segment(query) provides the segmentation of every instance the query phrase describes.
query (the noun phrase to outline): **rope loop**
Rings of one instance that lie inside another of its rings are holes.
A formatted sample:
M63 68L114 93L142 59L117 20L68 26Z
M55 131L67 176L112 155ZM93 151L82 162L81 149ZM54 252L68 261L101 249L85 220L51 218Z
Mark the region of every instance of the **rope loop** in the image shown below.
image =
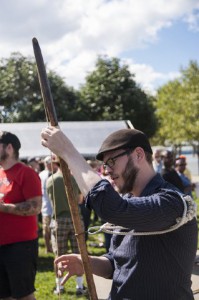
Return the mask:
M92 235L95 234L102 232L110 234L123 235L132 235L136 236L153 235L158 235L167 233L173 231L177 229L191 220L196 217L197 208L196 204L190 195L183 195L178 192L177 192L183 201L184 209L182 216L176 219L176 224L167 229L158 231L150 232L137 232L133 229L134 230L128 230L130 229L121 226L117 226L113 224L108 223L108 222L100 226L96 226L88 228L88 234Z

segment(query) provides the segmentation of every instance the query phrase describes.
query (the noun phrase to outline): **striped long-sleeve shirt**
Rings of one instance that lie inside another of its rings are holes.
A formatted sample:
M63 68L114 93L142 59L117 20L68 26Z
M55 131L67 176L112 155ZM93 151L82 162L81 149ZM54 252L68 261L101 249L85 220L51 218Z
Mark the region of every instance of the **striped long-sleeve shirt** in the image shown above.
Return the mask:
M109 299L116 300L128 299L137 300L189 300L194 298L191 289L191 275L197 248L197 224L195 218L190 221L175 231L159 235L139 236L127 235L123 236L119 235L113 235L111 246L108 254L104 255L111 261L113 268L113 283ZM141 232L145 231L150 232L164 230L176 224L176 219L182 216L184 207L181 197L175 192L175 187L166 182L158 173L148 184L143 191L140 197L134 197L131 195L126 195L122 197L114 190L109 182L105 180L100 181L89 193L87 199L87 205L93 208L102 219L110 223Z

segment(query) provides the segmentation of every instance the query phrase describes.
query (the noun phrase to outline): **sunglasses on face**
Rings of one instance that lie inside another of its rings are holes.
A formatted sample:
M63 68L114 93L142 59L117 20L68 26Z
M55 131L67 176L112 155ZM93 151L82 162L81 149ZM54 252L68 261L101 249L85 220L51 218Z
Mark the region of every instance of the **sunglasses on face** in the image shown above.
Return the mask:
M108 159L103 165L104 169L108 168L106 167L113 168L115 164L115 161L118 160L116 159L125 155L129 155L133 150L128 149L128 150L125 151L115 156Z

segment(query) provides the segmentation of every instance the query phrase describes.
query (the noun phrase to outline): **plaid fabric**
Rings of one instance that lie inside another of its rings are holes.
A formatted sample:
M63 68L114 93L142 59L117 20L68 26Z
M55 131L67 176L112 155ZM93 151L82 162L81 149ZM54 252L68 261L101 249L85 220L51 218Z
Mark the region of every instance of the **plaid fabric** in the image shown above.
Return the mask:
M67 253L68 249L68 242L70 241L71 248L73 253L79 253L79 251L74 229L72 221L72 219L68 217L60 217L56 219L56 223L54 219L51 220L51 226L50 224L51 230L51 238L53 251L56 256L59 256ZM84 228L83 223L82 221L82 228Z
M51 216L42 216L42 222L43 236L47 233L51 234L50 233L50 230Z

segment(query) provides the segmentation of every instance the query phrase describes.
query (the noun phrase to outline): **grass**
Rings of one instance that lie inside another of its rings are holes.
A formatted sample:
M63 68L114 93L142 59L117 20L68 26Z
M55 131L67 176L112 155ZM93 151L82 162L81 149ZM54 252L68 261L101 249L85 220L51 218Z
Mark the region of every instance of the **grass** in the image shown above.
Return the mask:
M197 206L197 217L198 231L198 250L199 248L199 198L196 198L194 194L194 198Z
M44 241L41 236L39 239L39 253L38 270L36 278L36 284L35 282L36 290L35 295L37 300L58 300L56 299L63 300L73 300L77 298L76 294L75 296L76 286L75 277L69 279L65 286L66 293L59 296L53 295L53 289L55 285L55 275L53 269L54 254L46 254L45 251ZM105 253L105 247L94 247L90 245L99 244L104 242L104 238L103 234L97 234L95 235L89 235L89 238L87 242L88 248L88 254L99 256ZM198 230L199 228L199 198L194 197L197 205L197 216ZM89 299L84 296L79 296L77 299L82 300ZM199 248L199 236L198 238L198 250Z
M36 289L35 295L37 300L58 300L56 299L63 300L73 300L75 299L84 300L89 298L85 296L75 296L76 288L76 284L75 277L70 278L65 285L65 293L57 296L53 294L53 290L55 286L55 274L53 270L54 255L50 253L46 254L45 251L44 239L41 236L39 239L39 251L38 268L35 285ZM101 255L105 253L105 247L89 246L94 244L98 245L104 242L104 234L98 234L96 235L89 235L89 238L87 242L88 253L92 255L96 255L97 256ZM85 284L86 286L86 281Z

